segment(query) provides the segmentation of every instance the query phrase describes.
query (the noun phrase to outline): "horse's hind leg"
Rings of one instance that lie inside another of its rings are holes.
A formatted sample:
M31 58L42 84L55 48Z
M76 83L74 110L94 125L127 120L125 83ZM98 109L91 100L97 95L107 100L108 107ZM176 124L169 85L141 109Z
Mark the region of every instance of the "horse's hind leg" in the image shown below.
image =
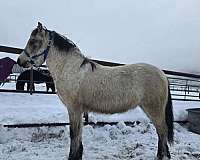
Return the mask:
M35 88L34 83L32 84L31 83L27 82L27 91L30 91L31 87L31 84L32 86L32 91L35 91Z
M158 107L147 108L149 107L142 107L145 112L153 123L156 129L158 136L158 145L157 156L157 160L171 159L170 158L170 154L167 142L168 130L168 128L165 119L165 112L163 108L158 106L159 105L154 105Z
M53 93L54 91L55 93L55 85L53 83L51 87Z
M155 125L158 136L158 145L157 158L158 160L169 159L171 158L168 145L167 142L167 131L165 125L161 126L156 126Z
M46 83L46 92L48 92L50 87L47 81Z
M55 86L53 80L50 85L50 87L53 93L54 91L55 93Z
M80 112L76 112L69 109L68 110L69 117L70 123L70 141L71 139L70 147L70 151L68 160L82 160L83 149L82 140L82 113Z
M31 90L30 89L30 84L31 83L27 82L27 91Z

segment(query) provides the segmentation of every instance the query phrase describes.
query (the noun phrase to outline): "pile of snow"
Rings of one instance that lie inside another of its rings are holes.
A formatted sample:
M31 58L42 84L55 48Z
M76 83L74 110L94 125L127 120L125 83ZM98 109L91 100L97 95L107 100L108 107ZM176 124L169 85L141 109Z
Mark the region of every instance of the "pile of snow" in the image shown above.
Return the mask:
M157 150L157 137L155 129L151 123L141 123L137 125L133 126L127 126L122 122L120 122L116 125L106 125L102 127L92 126L88 125L83 127L83 139L84 151L83 160L123 160L132 160L130 159L139 160L154 160ZM68 127L55 127L51 128L45 127L39 128L26 128L10 129L4 128L5 133L4 138L8 140L0 144L0 160L62 160L66 160L68 155L69 149L69 131ZM175 143L170 149L172 160L181 160L185 159L190 160L195 160L200 159L200 148L199 146L200 136L189 132L185 128L175 123Z

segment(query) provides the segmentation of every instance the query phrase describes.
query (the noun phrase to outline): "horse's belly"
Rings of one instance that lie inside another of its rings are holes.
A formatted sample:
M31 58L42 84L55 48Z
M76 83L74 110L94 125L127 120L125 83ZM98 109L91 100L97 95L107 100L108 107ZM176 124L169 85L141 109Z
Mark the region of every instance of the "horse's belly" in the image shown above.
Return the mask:
M124 105L119 104L115 104L101 103L93 103L93 105L89 105L87 106L87 110L89 110L95 112L108 114L119 113L125 112L136 107L138 105L136 104L122 104Z
M92 111L104 113L117 113L124 112L137 106L140 102L140 98L138 94L130 91L131 92L126 91L128 92L121 92L123 93L115 92L116 94L111 93L107 92L99 93L100 94L95 94L89 93L82 96L84 97L82 100L86 105L87 109Z

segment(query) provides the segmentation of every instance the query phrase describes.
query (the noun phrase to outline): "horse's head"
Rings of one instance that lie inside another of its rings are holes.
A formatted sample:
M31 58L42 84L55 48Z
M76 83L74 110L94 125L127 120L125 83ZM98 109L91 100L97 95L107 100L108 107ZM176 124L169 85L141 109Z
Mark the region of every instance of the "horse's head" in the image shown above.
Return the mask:
M44 28L40 22L38 22L38 24L37 28L33 30L27 43L25 48L18 58L17 63L21 66L27 68L33 65L37 67L42 65L44 62L47 56L51 43L51 32Z

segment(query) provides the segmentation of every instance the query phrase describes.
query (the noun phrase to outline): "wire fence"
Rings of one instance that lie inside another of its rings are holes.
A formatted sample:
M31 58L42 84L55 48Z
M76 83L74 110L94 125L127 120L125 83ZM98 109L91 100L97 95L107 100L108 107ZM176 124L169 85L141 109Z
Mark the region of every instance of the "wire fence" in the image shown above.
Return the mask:
M164 72L167 76L169 80L170 84L170 89L172 94L172 98L173 100L190 101L200 101L200 93L199 95L200 89L200 75L188 73L179 72L175 71L163 70ZM17 90L13 88L13 89L2 88L1 86L0 91L1 92L10 92L21 93L25 93L34 94L32 93L41 94L56 94L56 91L52 93L39 90L34 90L34 83L41 83L37 81L34 81L33 73L33 69L32 68L29 80L31 81L27 82L29 81L25 82L30 84L30 90L22 91ZM10 47L4 46L0 46L0 52L3 52L15 54L20 54L23 50L24 49ZM103 61L92 59L95 62L105 66L110 66L115 67L113 66L125 65L123 64L111 62ZM0 85L11 82L16 82L19 75L15 74L11 74L8 79L7 79ZM46 68L46 66L44 65L40 67Z
M189 101L200 101L200 75L187 73L172 71L167 70L163 70L166 75L167 75L170 85L170 89L172 96L172 100ZM33 87L35 83L46 83L43 81L34 81L33 72L33 68L31 68L31 72L30 77L28 81L27 80L25 81L21 80L21 82L28 83L30 84L30 89L28 90L17 90L15 87L11 88L2 87L2 84L7 84L11 83L15 85L16 85L19 74L11 74L7 79L3 81L1 85L0 92L15 93L27 93L32 95L33 94L56 94L56 90L55 92L49 92L42 90L37 90ZM3 126L10 128L19 128L36 127L49 126L47 127L56 126L62 126L69 125L69 123L41 123L39 124L23 124L5 125ZM19 54L23 51L22 49L4 46L0 46L0 52ZM93 59L95 62L105 66L109 66L113 67L115 66L124 65L124 64L102 61ZM91 122L88 122L88 118L86 118L85 125L89 124L92 125L103 125L108 124L112 125L118 123L116 122L99 122L95 123ZM128 125L132 125L140 123L140 122L136 121L138 122L124 122ZM181 123L185 123L188 121L181 121ZM45 68L44 64L42 67ZM88 116L87 113L86 116Z

